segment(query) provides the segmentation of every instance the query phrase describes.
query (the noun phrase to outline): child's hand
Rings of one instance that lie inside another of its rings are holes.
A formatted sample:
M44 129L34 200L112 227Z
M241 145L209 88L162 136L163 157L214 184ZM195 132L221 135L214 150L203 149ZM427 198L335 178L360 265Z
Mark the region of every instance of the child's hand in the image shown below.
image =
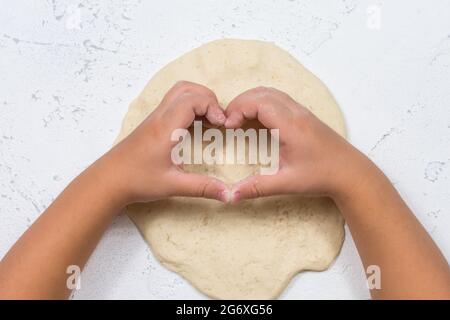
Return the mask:
M178 142L171 141L171 135L174 130L180 128L188 128L197 116L204 116L212 125L223 125L225 121L225 116L214 93L204 86L188 82L179 82L169 90L158 107L132 133L109 152L106 156L113 161L114 174L118 176L120 187L120 194L125 194L125 203L150 201L171 196L180 196L203 197L226 201L227 189L224 183L214 178L202 175L184 172L172 163L171 156L172 147Z
M240 127L246 119L257 119L268 128L278 128L280 132L280 171L274 175L251 177L235 186L235 200L286 193L332 196L347 222L366 268L376 265L382 272L381 287L372 289L372 297L389 299L408 298L433 298L450 299L450 270L445 258L381 171L341 137L287 95L274 89L259 88L245 92L230 103L225 115L212 92L204 86L183 82L177 84L168 92L159 106L136 130L71 182L67 187L17 242L0 262L0 298L54 299L68 296L67 277L67 265L83 266L106 228L124 205L138 201L149 201L170 196L198 196L225 200L226 186L222 182L211 177L183 172L172 163L171 152L173 144L170 138L174 129L189 127L196 116L205 116L212 124L235 128Z
M252 176L238 183L233 189L233 202L245 199L278 194L331 195L339 190L351 175L348 171L348 161L358 159L358 151L354 148L343 138L321 121L307 109L296 102L287 94L275 89L262 87L249 90L236 97L229 105L226 111L227 119L224 125L228 128L239 128L247 119L258 119L261 124L270 129L279 129L280 141L280 168L277 174Z

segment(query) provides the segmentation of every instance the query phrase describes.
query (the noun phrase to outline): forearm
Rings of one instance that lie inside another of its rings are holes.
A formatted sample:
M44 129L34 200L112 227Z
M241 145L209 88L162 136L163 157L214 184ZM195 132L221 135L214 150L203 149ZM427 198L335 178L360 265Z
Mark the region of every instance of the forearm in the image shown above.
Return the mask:
M354 184L349 186L340 194L335 197L336 203L347 221L365 268L371 265L379 266L381 273L381 288L370 290L373 298L389 299L402 298L450 298L450 270L447 262L433 241L412 213L385 175L369 160L359 155L354 170L359 179L353 179Z
M121 197L115 194L114 179L113 172L109 162L102 158L75 179L61 194L54 202L21 237L0 263L0 298L37 298L41 299L66 298L70 292L66 285L67 275L66 270L69 265L76 265L82 268L108 225L122 206Z
M75 265L82 268L108 225L118 212L130 202L147 202L172 196L204 197L223 201L227 189L225 184L217 179L205 175L184 172L171 161L172 145L170 138L173 131L182 128L187 129L197 117L205 117L212 125L223 125L225 116L213 92L204 86L187 82L179 82L171 88L157 108L131 133L71 183L66 189L17 242L0 263L0 298L65 298L69 293L66 284L68 276L66 272L68 266Z

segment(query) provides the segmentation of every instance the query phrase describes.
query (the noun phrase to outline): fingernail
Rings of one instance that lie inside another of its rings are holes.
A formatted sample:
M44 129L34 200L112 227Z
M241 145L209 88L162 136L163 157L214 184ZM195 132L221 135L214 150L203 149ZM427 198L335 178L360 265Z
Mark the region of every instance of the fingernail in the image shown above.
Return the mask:
M236 203L240 201L241 199L241 193L238 191L236 191L232 193L231 201L232 203Z
M224 114L220 113L218 113L216 117L217 121L221 124L223 124L226 120L226 116L225 118Z
M231 202L230 201L230 194L229 190L224 190L220 192L219 193L219 200L225 203Z

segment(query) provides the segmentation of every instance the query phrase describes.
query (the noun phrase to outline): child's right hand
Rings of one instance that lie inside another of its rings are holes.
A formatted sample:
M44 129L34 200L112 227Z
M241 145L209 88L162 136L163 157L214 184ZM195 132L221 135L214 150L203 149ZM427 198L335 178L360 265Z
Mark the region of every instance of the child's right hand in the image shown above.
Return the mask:
M227 117L225 124L227 128L239 128L246 120L257 119L261 124L270 129L279 129L280 143L280 169L275 175L259 175L250 177L238 183L233 189L233 202L251 198L281 194L293 194L333 196L354 184L350 177L360 177L354 171L358 167L358 163L368 164L369 160L353 147L348 142L320 120L308 110L295 101L288 94L272 88L259 87L245 92L235 98L229 105L225 112Z

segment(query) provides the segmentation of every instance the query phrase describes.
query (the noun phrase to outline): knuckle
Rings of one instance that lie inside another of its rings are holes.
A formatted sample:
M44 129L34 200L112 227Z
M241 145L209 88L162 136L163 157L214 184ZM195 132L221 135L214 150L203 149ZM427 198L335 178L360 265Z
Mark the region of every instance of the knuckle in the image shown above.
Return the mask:
M295 112L295 116L296 122L300 123L305 125L310 123L313 119L314 116L312 112L307 109L307 108L300 106L297 112Z
M276 94L281 92L277 89L273 87L261 86L257 86L259 87L254 88L255 92L259 94L266 95L271 95Z
M157 123L148 126L148 132L149 136L154 137L158 140L159 139L164 135L164 128Z
M183 101L190 99L194 96L196 95L188 90L185 91L181 92L179 96L179 98L182 102Z
M254 94L258 95L259 96L265 96L269 94L270 92L270 88L263 86L258 86L252 90Z
M182 80L180 80L176 82L174 86L174 87L181 88L188 86L190 83L188 81Z
M251 193L253 198L258 198L263 196L263 195L260 188L259 184L257 180L256 180L251 183Z
M285 94L284 92L280 91L274 87L265 87L267 93L272 94Z
M272 92L277 95L278 98L286 102L287 103L296 103L295 101L287 92L281 91L275 88L271 88Z
M205 96L215 101L216 97L216 96L213 91L212 91L208 88L198 84L184 80L179 80L181 81L177 81L174 87L179 95L190 93L192 94L196 92L197 94Z
M211 181L210 180L200 183L196 194L200 197L205 197L207 196L207 192L209 185L210 187Z
M192 83L184 80L179 80L181 81L177 81L177 82L174 86L174 87L178 93L179 94L187 93L192 91Z
M189 92L181 92L176 98L173 102L171 106L171 110L176 110L180 107L184 107L193 99L194 95L193 93Z
M303 135L306 137L311 135L314 131L314 126L313 115L310 113L303 113L301 114L297 114L293 119L293 128L299 133L297 134Z

